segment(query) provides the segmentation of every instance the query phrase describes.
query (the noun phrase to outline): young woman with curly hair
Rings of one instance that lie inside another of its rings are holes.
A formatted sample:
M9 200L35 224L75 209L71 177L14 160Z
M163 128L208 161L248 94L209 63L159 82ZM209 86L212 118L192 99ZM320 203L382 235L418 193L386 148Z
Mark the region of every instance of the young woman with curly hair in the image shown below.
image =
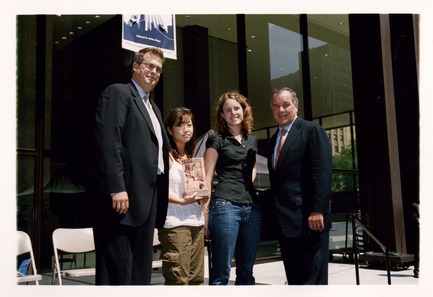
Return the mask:
M255 261L257 249L261 234L262 212L259 204L255 203L255 194L253 182L256 175L256 165L257 139L250 134L253 128L253 118L251 106L243 95L235 91L223 93L220 98L216 109L217 115L217 122L216 133L209 136L206 144L205 165L208 188L212 186L214 173L218 174L218 182L215 187L214 194L211 200L209 219L205 214L205 220L209 222L205 227L205 235L211 238L212 246L212 264L209 285L227 285L230 275L231 263L234 255L236 266L236 285L255 285L255 279L252 272Z

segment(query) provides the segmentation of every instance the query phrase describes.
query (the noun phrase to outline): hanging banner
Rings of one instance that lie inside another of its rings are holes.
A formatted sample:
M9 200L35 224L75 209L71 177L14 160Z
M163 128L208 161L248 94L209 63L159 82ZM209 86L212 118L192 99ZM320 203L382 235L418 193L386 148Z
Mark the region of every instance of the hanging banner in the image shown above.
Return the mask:
M136 52L145 47L156 47L162 50L166 58L177 59L176 42L176 34L175 15L166 15L130 14L128 15L122 15L122 48Z

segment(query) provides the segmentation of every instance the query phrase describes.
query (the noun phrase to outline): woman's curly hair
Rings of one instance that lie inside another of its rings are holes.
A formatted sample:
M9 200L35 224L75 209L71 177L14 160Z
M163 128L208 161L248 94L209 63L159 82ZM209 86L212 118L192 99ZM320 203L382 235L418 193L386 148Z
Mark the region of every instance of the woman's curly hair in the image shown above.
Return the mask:
M253 114L252 109L249 103L248 104L248 99L237 91L230 91L223 94L219 99L217 107L216 106L217 118L216 131L220 134L225 133L229 133L231 132L225 120L222 115L223 113L223 108L224 104L228 99L232 99L238 102L241 106L243 110L244 119L242 123L242 132L249 134L253 131Z

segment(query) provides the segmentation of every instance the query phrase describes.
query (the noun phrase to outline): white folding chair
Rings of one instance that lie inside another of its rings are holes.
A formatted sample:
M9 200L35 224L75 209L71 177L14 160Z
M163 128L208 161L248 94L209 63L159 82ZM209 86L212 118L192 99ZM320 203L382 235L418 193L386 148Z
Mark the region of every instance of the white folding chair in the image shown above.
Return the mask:
M62 277L79 277L95 275L95 268L86 268L66 269L62 270L59 259L59 251L66 253L83 253L90 252L95 250L93 232L93 228L74 228L70 229L66 228L59 228L54 231L52 235L54 254L54 259L52 283L54 285L57 277L59 281L59 285L62 285Z
M42 280L42 276L37 273L32 246L31 240L27 233L21 231L17 231L17 256L24 254L29 253L30 257L29 269L28 270L31 273L27 274L27 270L23 272L17 272L17 283L24 283L35 282L36 285L39 285L39 281Z

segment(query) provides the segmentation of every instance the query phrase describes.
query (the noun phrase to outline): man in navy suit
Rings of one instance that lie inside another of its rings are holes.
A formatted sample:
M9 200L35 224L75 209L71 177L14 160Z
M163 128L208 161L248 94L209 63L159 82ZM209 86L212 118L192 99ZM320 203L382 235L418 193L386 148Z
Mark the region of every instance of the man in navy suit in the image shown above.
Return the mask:
M329 231L331 227L330 201L331 193L332 165L332 156L330 142L323 128L315 123L304 120L297 116L298 108L298 99L295 92L289 88L275 89L271 102L272 114L279 127L268 143L268 163L271 185L271 191L275 199L275 204L279 226L279 241L288 284L293 285L324 285L328 283Z
M149 285L151 280L153 253L153 236L155 227L162 227L165 221L168 201L168 141L160 111L154 102L150 100L149 95L158 82L161 75L164 59L163 52L155 48L146 48L134 54L132 79L129 83L109 85L102 93L98 101L96 115L96 144L97 160L104 194L97 198L94 231L96 254L96 285Z

